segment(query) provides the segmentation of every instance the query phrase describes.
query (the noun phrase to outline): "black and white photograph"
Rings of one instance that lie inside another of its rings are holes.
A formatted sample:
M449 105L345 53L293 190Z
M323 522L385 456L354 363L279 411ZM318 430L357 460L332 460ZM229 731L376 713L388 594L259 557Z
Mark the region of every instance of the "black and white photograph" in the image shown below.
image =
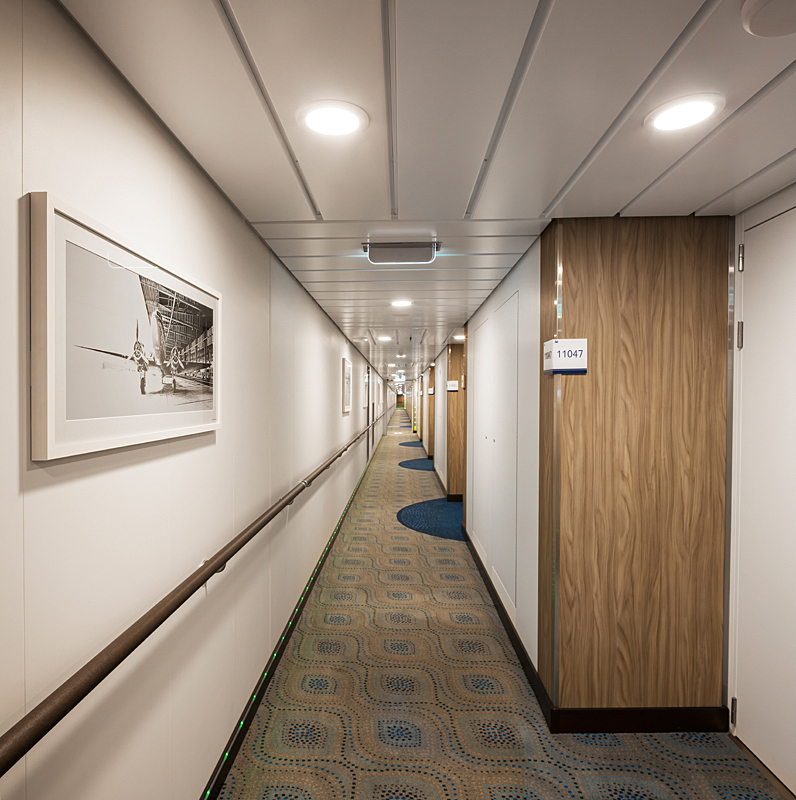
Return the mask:
M220 294L147 259L113 233L44 193L31 193L31 334L33 347L32 370L32 453L34 460L44 460L213 430L219 427L219 364Z
M66 414L67 420L178 412L190 407L212 410L213 405L213 310L197 300L103 258L70 242L66 242Z
M343 388L342 407L343 413L349 413L351 409L352 389L352 363L347 359L343 358L342 371L342 384Z

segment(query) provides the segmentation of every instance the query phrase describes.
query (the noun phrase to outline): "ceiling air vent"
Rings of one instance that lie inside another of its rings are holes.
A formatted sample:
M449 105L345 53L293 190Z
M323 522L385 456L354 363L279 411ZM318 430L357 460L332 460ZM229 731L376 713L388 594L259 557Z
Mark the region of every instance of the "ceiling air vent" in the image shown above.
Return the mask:
M363 250L372 264L427 264L433 262L441 246L441 242L402 242L398 243L362 243Z

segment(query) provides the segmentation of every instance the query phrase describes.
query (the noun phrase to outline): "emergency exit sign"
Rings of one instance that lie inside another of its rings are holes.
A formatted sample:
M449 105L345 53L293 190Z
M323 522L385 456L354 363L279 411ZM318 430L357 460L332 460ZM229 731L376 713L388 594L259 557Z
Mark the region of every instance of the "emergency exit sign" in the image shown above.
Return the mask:
M545 342L543 353L543 374L587 374L587 339L555 339Z

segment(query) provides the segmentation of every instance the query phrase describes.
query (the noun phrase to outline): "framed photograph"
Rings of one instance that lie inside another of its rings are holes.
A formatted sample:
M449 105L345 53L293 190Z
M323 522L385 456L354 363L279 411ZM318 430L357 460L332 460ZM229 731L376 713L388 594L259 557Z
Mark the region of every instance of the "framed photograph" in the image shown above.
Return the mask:
M350 412L351 408L352 388L352 363L343 357L342 362L342 387L343 391L342 402L342 410L344 414Z
M31 193L31 277L32 459L40 461L210 431L219 428L221 295L152 261L108 230L44 192Z

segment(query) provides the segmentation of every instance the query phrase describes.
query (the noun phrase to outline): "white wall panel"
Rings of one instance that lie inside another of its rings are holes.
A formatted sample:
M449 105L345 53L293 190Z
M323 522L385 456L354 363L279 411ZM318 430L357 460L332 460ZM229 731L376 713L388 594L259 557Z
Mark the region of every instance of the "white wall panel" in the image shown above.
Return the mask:
M491 414L492 420L492 518L494 537L492 552L492 570L508 600L507 607L516 607L517 557L517 498L518 386L517 368L518 340L518 293L514 293L496 312L490 321L496 346L494 352L488 355L494 359Z
M538 557L539 357L540 352L539 247L537 242L473 316L469 322L471 354L469 358L468 377L472 403L468 404L468 434L467 509L468 530L502 596L529 656L537 662ZM516 536L511 533L512 525L516 525Z
M0 294L0 372L3 376L3 390L0 394L0 441L4 442L6 452L0 462L0 634L0 732L18 720L24 708L23 506L20 483L22 466L27 455L26 414L27 393L23 379L27 357L27 325L19 310L27 307L26 280L23 267L27 254L23 242L27 233L25 214L27 203L21 200L22 102L22 51L21 46L22 0L10 0L0 3L0 157L0 274L3 290ZM0 796L24 797L24 763L20 763L0 781Z
M342 356L354 362L354 381L361 381L365 360L276 259L59 6L49 0L25 0L22 35L22 2L3 2L0 30L0 138L0 237L4 291L0 300L4 385L0 431L5 442L19 442L0 460L0 639L0 724L3 730L90 657L365 424L361 402L345 417L341 408ZM47 190L116 232L157 261L220 290L223 300L221 428L213 433L39 464L28 461L28 422L21 410L27 401L27 316L26 279L27 191ZM0 785L3 800L196 798L211 772L275 641L365 464L364 439L316 483L238 559L200 591L28 756Z
M447 394L446 390L447 372L447 347L446 345L435 359L435 437L433 464L445 490L447 490Z
M744 232L746 268L738 278L742 305L740 316L744 322L744 348L737 353L738 377L736 401L739 422L735 464L737 502L734 545L736 624L733 694L738 700L736 734L792 791L796 789L796 698L792 690L796 657L796 619L792 613L793 570L796 559L796 502L792 490L792 454L796 445L796 372L781 360L781 353L793 352L796 342L791 299L796 287L796 209L789 207L787 193L780 195L780 214Z
M482 315L478 327L475 316L468 326L470 338L468 345L468 389L472 402L468 404L468 436L467 505L468 532L484 563L490 563L491 548L493 504L492 487L492 466L493 450L490 439L492 424L491 404L493 399L493 360L492 325L488 316Z

